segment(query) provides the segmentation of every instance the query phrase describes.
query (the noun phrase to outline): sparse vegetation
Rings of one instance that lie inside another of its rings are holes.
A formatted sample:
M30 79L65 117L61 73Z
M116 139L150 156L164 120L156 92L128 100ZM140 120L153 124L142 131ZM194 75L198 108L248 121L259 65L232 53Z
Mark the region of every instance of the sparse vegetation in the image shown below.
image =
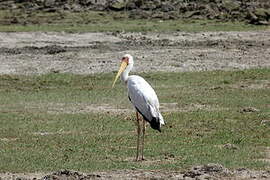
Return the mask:
M51 171L61 169L70 169L84 171L92 171L116 169L145 169L180 170L196 164L219 163L229 168L236 168L243 167L253 169L267 169L267 163L257 160L264 158L261 148L269 146L269 126L261 124L261 120L270 119L269 102L269 85L270 73L269 69L253 69L241 71L219 71L175 73L152 73L142 74L155 88L163 106L170 103L176 104L177 111L163 109L163 113L167 123L162 133L158 133L148 128L147 133L145 150L146 162L138 163L133 161L136 145L134 118L133 113L121 113L121 108L131 108L125 94L124 87L119 84L112 90L110 86L114 74L77 75L67 74L52 74L28 76L6 75L0 75L0 172L22 172ZM102 104L108 104L119 111L103 111L91 110L90 106L101 107ZM246 107L251 107L256 110L244 111Z
M148 19L131 19L127 17L127 15L121 12L101 12L93 11L76 13L68 12L64 12L46 13L42 12L29 14L27 15L19 11L15 13L10 11L0 10L0 31L3 32L14 32L41 31L45 32L49 31L82 32L117 32L121 31L130 32L164 32L183 31L190 32L213 31L236 31L259 30L264 30L268 29L268 26L259 26L247 24L240 22L221 22L214 20L168 20L164 21L158 19L149 21ZM15 20L18 23L10 23Z

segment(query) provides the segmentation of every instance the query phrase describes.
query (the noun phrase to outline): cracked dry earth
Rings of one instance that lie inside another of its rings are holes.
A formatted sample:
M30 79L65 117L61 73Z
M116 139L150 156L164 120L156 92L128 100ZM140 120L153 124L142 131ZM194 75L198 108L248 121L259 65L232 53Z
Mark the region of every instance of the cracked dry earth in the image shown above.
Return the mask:
M42 32L0 33L0 74L39 74L53 72L68 72L78 74L84 74L106 72L111 72L117 70L119 64L119 60L125 53L129 53L135 57L135 72L164 71L174 72L191 71L245 69L259 67L270 67L270 31L259 31L255 32L218 32L188 33L178 32L169 34L149 33L92 33L74 34L50 32L46 33Z
M104 72L112 72L118 69L119 64L119 60L123 54L127 53L132 54L135 58L135 72L167 71L171 72L244 69L259 67L270 67L270 30L266 31L250 32L215 32L189 33L179 32L158 34L160 33L88 33L76 34L49 32L0 33L0 74L22 74L26 75L47 73L51 72L83 74L99 73ZM17 174L9 173L0 173L0 180L5 179L99 179L270 179L270 170L266 171L256 171L244 169L229 170L218 164L206 164L208 165L195 166L190 169L183 172L169 172L137 170L125 170L101 172L84 173L66 170L48 173L21 173ZM68 111L72 113L95 111L117 113L117 107L113 108L105 104L98 106L86 105L69 106L58 104L53 106L49 105L39 105L48 110L48 113L59 113ZM164 111L177 109L177 104L160 104ZM203 105L195 104L190 107L186 107L186 111L202 108L207 110L212 108L201 106ZM269 162L270 156L269 146L265 151L266 158L261 160ZM131 109L125 109L125 112L131 113Z

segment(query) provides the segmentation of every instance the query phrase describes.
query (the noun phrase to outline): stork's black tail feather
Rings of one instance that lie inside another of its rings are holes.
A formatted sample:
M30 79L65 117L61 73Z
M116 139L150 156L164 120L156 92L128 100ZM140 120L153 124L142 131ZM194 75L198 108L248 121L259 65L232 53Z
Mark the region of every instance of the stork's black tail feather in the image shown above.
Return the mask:
M157 117L153 117L151 121L150 120L150 124L151 128L152 128L159 131L160 132L161 132L159 118Z
M135 107L138 112L143 116L144 120L149 122L151 127L152 128L159 131L160 132L161 132L160 125L160 121L158 117L152 117L152 120L147 119L139 110L137 107Z

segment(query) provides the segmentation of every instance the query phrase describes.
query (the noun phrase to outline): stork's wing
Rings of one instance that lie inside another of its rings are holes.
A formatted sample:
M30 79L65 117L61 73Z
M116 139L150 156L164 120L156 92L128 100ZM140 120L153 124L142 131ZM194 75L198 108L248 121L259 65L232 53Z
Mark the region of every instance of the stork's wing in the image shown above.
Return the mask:
M132 103L137 110L144 118L146 120L150 123L152 128L160 130L159 129L161 124L165 124L162 116L159 111L159 102L156 94L152 87L141 77L139 76L130 76L128 79L127 85L128 89L128 95ZM155 128L152 126L157 126L159 127Z

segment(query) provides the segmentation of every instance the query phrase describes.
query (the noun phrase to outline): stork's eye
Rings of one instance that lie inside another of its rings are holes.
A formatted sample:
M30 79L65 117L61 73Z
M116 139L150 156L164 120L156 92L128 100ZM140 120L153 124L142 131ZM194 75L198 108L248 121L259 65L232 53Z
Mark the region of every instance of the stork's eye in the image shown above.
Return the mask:
M122 61L124 61L128 63L129 62L129 58L128 57L124 57L123 56Z

